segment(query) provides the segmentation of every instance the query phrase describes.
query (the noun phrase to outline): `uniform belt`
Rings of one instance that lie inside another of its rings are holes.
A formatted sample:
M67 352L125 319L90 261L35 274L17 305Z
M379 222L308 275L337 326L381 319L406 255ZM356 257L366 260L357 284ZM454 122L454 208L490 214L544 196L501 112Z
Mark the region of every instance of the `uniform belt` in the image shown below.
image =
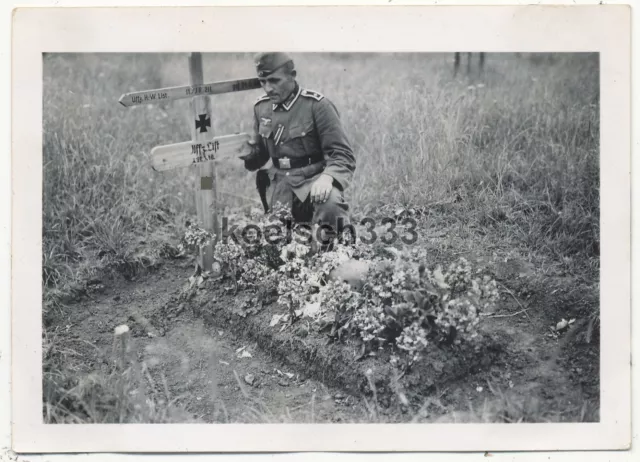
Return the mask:
M308 155L307 157L293 158L289 158L285 157L281 158L272 158L273 164L276 168L281 169L288 169L299 168L317 163L323 160L322 156L313 157Z

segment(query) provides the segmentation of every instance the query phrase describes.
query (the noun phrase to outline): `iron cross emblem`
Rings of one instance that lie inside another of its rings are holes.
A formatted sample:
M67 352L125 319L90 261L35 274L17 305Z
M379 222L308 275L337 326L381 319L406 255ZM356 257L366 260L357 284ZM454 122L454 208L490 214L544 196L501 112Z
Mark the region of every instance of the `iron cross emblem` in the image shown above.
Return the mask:
M206 114L199 114L199 119L195 121L195 126L197 131L199 129L201 134L202 133L207 132L207 127L211 127L210 117L209 119Z

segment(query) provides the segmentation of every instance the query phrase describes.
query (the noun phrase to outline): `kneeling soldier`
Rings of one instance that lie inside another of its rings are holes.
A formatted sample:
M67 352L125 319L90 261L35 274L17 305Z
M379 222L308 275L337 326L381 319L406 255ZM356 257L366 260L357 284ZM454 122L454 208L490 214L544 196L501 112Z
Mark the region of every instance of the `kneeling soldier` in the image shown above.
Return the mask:
M271 157L273 165L267 172L273 189L270 203L272 207L278 202L291 207L294 222L319 225L331 232L339 232L350 226L347 204L344 200L344 190L350 185L355 169L355 158L339 117L336 107L328 99L318 92L300 88L296 80L296 73L292 59L285 53L260 53L255 59L258 77L266 94L258 99L254 107L254 137L252 154L242 157L248 170L253 171L261 169Z

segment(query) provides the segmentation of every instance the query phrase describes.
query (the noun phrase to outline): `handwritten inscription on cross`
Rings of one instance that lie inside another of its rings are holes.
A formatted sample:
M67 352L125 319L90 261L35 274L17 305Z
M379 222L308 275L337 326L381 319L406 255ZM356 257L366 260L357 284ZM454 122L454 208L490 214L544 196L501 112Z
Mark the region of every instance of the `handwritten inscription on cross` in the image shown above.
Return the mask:
M195 124L196 130L200 130L200 134L201 133L207 132L207 127L211 127L210 118L206 116L208 115L206 114L200 114L198 115L199 119L195 121Z
M207 84L203 83L202 58L200 53L191 53L189 59L190 85L126 93L120 97L119 103L126 107L187 98L191 98L189 119L195 120L195 130L191 125L192 141L156 147L151 150L151 165L157 172L197 164L201 178L196 187L196 208L199 220L207 231L218 236L219 232L218 225L215 163L223 159L236 158L240 154L247 154L251 149L248 143L250 137L246 132L214 138L211 128L211 110L210 99L211 95L262 88L259 80L255 78L215 82ZM200 268L206 271L211 270L213 262L213 246L209 245L200 252Z
M192 144L192 154L200 155L209 152L215 153L220 147L220 141L214 139L213 141L207 142L205 146L205 144Z

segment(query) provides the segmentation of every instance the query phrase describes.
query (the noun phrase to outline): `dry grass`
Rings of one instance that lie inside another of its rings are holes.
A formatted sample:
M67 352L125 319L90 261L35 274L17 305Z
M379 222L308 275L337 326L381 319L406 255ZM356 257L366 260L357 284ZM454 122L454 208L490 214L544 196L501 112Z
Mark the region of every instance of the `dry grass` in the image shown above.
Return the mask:
M599 62L596 54L562 54L543 59L528 55L488 54L485 75L452 77L452 55L388 54L305 54L296 57L301 84L320 91L337 104L357 155L357 171L348 196L353 211L362 216L386 204L417 206L455 202L456 207L435 209L430 224L457 223L468 249L496 245L542 255L596 286L599 266ZM43 275L45 314L47 319L76 292L85 290L86 281L110 268L129 273L157 264L163 247L183 230L185 218L195 215L193 193L196 174L188 169L156 174L148 165L147 156L153 146L189 140L186 100L126 109L116 102L123 92L182 84L189 81L186 55L104 54L49 54L44 56L43 237ZM251 130L252 103L261 91L214 96L212 128L217 135ZM239 162L218 167L221 200L230 207L246 205L240 197L257 197L252 176ZM250 54L204 55L205 81L252 76L253 68ZM73 385L81 397L98 386L106 390L123 377L108 371L90 387Z
M99 351L95 352L98 359L98 366L90 372L79 370L72 365L78 361L69 361L81 356L80 352L70 348L60 348L55 334L45 331L43 342L43 417L45 423L168 423L175 422L188 423L197 421L179 402L181 397L172 396L164 379L159 384L153 379L146 364L138 361L128 337L114 337L114 347L110 355L106 355ZM82 346L96 347L84 341Z
M369 381L370 393L368 397L362 396L351 404L351 420L347 423L439 423L544 423L577 422L599 422L599 405L589 400L584 400L573 404L566 400L549 404L536 394L523 394L503 390L499 387L488 382L491 396L476 402L468 401L466 409L458 409L459 403L454 406L443 404L442 398L436 395L424 398L421 405L410 404L401 390L397 388L389 406L385 408L380 404L375 386ZM251 423L326 423L326 420L318 419L314 411L316 400L315 392L309 402L292 409L276 409L264 400L251 395L236 373L236 379L246 403L246 420Z

